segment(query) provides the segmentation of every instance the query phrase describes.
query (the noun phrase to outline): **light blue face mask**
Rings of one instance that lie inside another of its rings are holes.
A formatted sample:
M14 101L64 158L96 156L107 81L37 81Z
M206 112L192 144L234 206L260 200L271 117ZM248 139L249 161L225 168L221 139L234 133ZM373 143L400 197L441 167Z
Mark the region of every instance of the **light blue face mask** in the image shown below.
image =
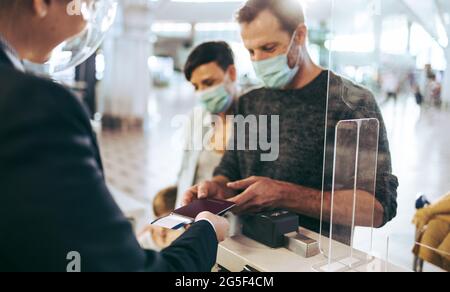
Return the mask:
M291 40L291 42L286 53L272 58L260 61L253 62L253 66L255 70L257 77L264 83L266 87L274 89L283 89L287 87L293 80L297 74L299 70L299 62L298 58L294 68L289 68L289 60L288 56L291 49L294 44L295 38L295 33Z
M224 112L228 110L232 104L233 100L233 96L228 92L224 83L220 85L204 91L196 93L198 96L202 104L208 112L213 113L211 114L216 114Z
M288 64L288 58L287 54L283 54L263 61L253 62L254 69L258 77L264 83L266 87L276 89L282 89L289 85L299 71L299 67L298 63L294 68L290 68Z

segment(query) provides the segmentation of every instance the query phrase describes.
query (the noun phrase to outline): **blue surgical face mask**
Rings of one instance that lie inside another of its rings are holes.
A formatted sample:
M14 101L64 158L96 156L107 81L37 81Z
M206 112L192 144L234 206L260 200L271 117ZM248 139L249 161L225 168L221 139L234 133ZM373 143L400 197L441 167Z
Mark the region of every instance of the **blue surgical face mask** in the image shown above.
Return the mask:
M197 93L197 95L202 104L209 113L216 114L221 113L227 111L231 106L233 102L233 96L227 89L225 83L214 87Z
M286 87L290 84L297 74L299 70L299 64L298 59L294 68L290 68L288 64L288 54L292 46L290 45L287 53L265 60L253 62L253 66L255 70L257 77L264 83L266 87L276 89L282 89Z

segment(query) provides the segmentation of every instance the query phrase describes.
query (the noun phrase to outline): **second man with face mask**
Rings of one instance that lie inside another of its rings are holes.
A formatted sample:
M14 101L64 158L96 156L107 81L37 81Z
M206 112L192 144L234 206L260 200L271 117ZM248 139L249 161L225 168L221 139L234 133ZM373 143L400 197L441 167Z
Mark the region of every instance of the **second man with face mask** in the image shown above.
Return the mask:
M239 99L235 108L235 114L246 117L253 116L279 116L279 158L270 162L261 161L262 150L252 151L227 151L219 167L214 171L215 177L191 188L184 194L184 204L188 203L195 199L208 197L225 198L235 202L238 206L234 211L239 214L280 208L294 211L300 215L302 225L318 232L322 208L322 186L324 186L323 202L327 203L331 202L331 175L332 163L324 166L324 156L328 162L333 161L329 151L333 147L335 128L338 122L342 120L374 118L380 121L380 133L376 193L358 189L357 196L358 205L362 207L355 219L355 225L381 227L395 217L397 208L396 200L398 183L397 179L392 173L389 145L383 119L374 97L370 91L346 79L320 67L313 62L307 50L307 39L308 31L303 10L298 0L249 0L236 15L241 28L241 33L244 43L250 54L257 75L265 85L265 88L252 91ZM352 216L350 207L353 203L353 186L349 183L334 194L334 207L335 223L345 227ZM375 197L374 212L370 210ZM327 142L324 153L325 137ZM324 210L326 215L331 210Z
M227 43L219 41L203 43L196 47L190 54L186 63L184 71L186 78L193 86L195 90L195 97L198 105L191 116L190 127L185 133L187 142L185 146L182 165L178 183L178 205L182 205L184 191L194 185L211 179L215 169L220 163L224 155L230 134L231 125L227 121L226 117L234 114L235 105L242 94L242 90L238 82L233 50ZM202 147L194 147L201 144Z

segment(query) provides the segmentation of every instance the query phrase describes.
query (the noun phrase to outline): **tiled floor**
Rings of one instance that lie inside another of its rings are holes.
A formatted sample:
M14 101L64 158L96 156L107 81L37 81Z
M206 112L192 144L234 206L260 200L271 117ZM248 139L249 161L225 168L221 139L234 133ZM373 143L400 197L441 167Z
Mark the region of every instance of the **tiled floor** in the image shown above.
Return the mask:
M395 174L399 177L400 185L398 192L399 214L390 224L374 233L374 248L381 257L389 254L390 260L410 268L412 260L411 251L414 238L414 230L411 221L415 211L414 206L416 194L420 192L428 194L433 199L450 191L450 112L431 109L419 109L412 97L400 99L397 103L391 102L381 105L389 134ZM151 219L145 217L151 216L151 198L160 189L175 183L180 162L181 154L171 144L178 129L171 126L171 118L178 114L187 113L192 106L191 90L184 82L177 82L174 88L158 91L151 99L149 110L151 117L150 129L144 132L136 131L103 131L99 136L108 183L116 189L121 197L127 197L138 203L146 211L140 213L142 218L137 218L139 229ZM386 249L388 237L391 241L388 254ZM360 240L366 239L362 234Z

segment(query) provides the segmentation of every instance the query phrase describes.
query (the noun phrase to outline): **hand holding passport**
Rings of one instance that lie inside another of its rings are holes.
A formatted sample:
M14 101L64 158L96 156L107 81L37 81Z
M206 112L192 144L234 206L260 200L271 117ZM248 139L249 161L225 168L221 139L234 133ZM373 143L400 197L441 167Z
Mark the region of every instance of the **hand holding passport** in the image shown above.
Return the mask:
M224 215L236 205L231 202L221 200L211 199L202 199L200 200L196 200L190 204L174 211L171 215L161 218L153 222L152 225L154 225L170 229L177 230L186 226L193 223L199 214L203 212L209 212L215 215L222 216Z

